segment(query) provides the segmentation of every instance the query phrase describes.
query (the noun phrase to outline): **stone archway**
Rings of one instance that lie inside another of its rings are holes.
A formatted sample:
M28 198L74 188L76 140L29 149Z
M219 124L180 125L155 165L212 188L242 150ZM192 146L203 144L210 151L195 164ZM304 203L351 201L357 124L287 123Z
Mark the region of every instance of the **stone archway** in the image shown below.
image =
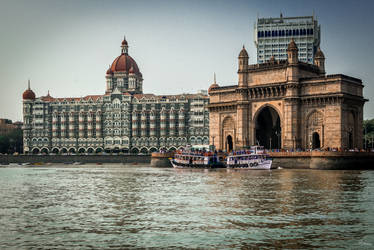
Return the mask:
M233 150L233 140L231 135L228 135L226 138L225 148L227 152L229 152Z
M323 115L322 113L315 110L314 109L307 117L307 125L306 132L307 130L306 137L306 143L305 148L309 148L312 149L324 147L323 134L324 136L324 126Z
M313 149L320 148L321 146L320 137L318 133L319 132L314 132L312 135L312 147Z
M268 105L266 105L258 111L255 117L254 122L255 126L254 127L254 134L255 144L263 146L268 149L281 148L282 146L281 137L282 139L281 133L282 135L281 126L281 120L278 111L274 108Z
M39 148L35 148L32 150L32 154L39 154L40 152Z
M231 150L235 149L235 123L234 119L230 116L226 116L228 117L225 117L222 123L222 130L221 143L222 147L220 147L224 149L227 151L233 151Z

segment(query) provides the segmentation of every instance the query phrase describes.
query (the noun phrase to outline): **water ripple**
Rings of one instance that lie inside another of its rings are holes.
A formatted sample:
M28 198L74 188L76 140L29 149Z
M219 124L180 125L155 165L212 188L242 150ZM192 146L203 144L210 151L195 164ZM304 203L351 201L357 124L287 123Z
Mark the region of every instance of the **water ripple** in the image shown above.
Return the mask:
M56 166L29 168L0 168L0 248L27 248L56 249L143 248L205 248L210 249L227 248L374 248L374 171L322 171L314 170L236 171L221 170L217 171L161 169L137 166L102 166L66 167Z

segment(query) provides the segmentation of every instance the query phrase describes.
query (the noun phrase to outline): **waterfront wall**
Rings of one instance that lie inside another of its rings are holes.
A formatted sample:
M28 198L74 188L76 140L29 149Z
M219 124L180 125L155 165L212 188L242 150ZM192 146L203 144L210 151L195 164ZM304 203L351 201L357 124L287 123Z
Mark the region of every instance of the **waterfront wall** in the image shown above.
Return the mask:
M59 163L72 162L95 163L150 163L150 155L20 155L16 156L10 155L0 155L0 164L19 163L37 163L41 162L46 163Z
M309 169L374 169L374 152L346 152L316 151L312 151L310 152L270 152L269 154L273 159L273 163L275 167L287 168L292 169L298 169L302 168Z
M374 153L364 152L323 152L314 151L310 152L270 152L269 154L273 159L273 163L274 167L279 167L287 169L374 169ZM152 157L152 161L150 155L20 155L16 156L10 155L0 155L0 164L19 163L40 163L38 162L51 163L80 162L87 163L135 163L150 164L155 167L171 167L170 163L168 159L170 156L157 157Z

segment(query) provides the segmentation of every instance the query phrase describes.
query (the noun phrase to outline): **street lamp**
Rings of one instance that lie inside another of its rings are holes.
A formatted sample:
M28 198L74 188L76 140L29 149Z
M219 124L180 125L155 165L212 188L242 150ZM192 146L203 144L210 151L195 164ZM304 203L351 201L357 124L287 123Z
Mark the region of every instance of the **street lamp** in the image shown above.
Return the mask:
M211 136L212 139L213 149L212 151L215 151L215 147L214 140L216 136Z

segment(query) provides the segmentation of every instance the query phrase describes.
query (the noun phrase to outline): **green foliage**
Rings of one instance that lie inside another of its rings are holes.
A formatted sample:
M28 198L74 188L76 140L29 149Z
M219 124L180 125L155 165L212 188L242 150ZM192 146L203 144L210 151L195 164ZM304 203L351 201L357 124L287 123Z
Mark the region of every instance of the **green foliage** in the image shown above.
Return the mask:
M365 137L370 137L374 136L374 119L370 119L372 120L364 120L363 125L363 130Z
M23 144L23 134L22 129L15 129L10 133L6 135L0 136L0 153L12 153L17 152L21 153L22 152Z

